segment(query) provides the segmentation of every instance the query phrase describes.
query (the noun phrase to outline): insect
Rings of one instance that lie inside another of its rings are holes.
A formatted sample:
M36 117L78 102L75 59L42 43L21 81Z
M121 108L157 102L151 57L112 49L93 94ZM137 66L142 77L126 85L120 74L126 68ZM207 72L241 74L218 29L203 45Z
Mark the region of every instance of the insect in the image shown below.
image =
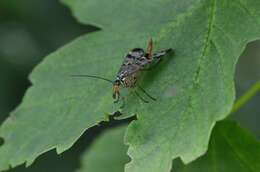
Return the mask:
M138 75L143 71L148 69L146 68L151 65L150 64L154 62L157 63L161 60L164 55L173 51L171 48L159 51L160 52L153 53L153 41L151 38L148 43L147 49L146 53L142 48L135 48L130 51L125 57L123 62L114 80L113 81L102 77L91 75L73 75L71 76L78 77L88 77L100 79L110 82L113 86L112 87L112 96L115 100L115 103L119 101L120 99L120 89L121 87L128 88L133 88L137 86L138 88L152 100L157 100L150 95L141 87L137 84ZM144 99L135 91L135 94L142 100L147 103L149 102Z

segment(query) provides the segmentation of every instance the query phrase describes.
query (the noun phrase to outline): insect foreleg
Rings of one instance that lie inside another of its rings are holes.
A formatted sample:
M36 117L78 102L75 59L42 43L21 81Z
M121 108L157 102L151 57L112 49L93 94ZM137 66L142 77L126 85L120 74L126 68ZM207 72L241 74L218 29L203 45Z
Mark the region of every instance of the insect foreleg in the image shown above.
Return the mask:
M116 101L115 99L114 103L118 103L120 99L120 94L121 93L117 92L114 98L116 98Z

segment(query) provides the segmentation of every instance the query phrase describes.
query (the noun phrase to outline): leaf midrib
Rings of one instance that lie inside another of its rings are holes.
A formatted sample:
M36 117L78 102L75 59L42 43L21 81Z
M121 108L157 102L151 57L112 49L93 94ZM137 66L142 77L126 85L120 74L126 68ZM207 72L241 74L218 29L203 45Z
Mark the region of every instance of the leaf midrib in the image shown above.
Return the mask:
M221 134L225 139L224 139L229 147L230 147L230 150L235 154L237 158L241 163L242 164L246 165L244 166L246 167L252 172L254 172L254 169L249 168L251 167L250 164L249 164L244 160L243 156L241 156L239 152L237 152L235 148L234 148L230 142L228 137L222 132L220 132Z

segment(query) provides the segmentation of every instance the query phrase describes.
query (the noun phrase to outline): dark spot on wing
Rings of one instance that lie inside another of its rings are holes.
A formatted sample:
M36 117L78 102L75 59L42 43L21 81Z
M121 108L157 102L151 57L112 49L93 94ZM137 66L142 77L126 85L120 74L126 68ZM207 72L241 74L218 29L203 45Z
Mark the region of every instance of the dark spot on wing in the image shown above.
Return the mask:
M132 54L129 54L135 58L135 59L143 57L145 53L143 49L139 48L134 48L130 53Z
M130 59L135 57L130 54L132 52L130 52L126 55L126 58Z

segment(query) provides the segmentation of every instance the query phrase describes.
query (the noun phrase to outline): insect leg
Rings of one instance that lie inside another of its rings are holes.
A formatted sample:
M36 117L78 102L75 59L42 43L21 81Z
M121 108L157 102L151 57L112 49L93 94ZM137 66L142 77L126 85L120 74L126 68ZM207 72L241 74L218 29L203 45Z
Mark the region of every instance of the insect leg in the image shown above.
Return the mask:
M146 103L148 103L150 102L146 100L142 97L141 97L137 91L134 91L134 92L138 98L141 98L139 99Z
M118 103L120 99L120 93L118 91L116 94L116 101L115 99L114 103Z
M147 96L154 101L156 101L156 98L153 97L142 88L141 86L137 85L138 88Z

